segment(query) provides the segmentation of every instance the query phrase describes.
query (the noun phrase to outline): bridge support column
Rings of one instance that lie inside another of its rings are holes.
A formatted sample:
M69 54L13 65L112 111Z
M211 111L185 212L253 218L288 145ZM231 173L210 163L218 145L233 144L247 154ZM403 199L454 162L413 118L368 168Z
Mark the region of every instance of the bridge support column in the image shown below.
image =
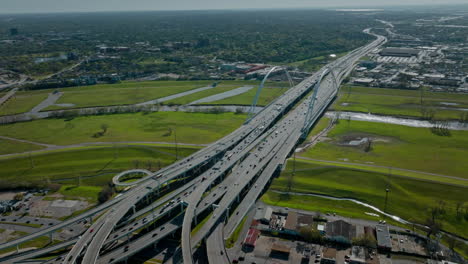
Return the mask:
M52 243L53 239L53 235L52 231L49 235L49 242Z
M92 216L90 216L89 221L92 226L93 222Z
M16 247L16 253L19 253L19 244L17 244Z
M136 206L134 205L132 206L133 212L133 214L136 214Z

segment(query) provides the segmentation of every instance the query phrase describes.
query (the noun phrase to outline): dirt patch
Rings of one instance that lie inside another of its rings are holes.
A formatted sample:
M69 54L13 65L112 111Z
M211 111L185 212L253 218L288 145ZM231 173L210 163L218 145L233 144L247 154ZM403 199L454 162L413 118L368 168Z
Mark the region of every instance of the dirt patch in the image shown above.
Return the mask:
M332 142L334 144L338 146L349 147L360 149L366 152L371 151L373 144L378 143L395 143L399 140L391 137L387 137L368 133L349 133L340 136Z

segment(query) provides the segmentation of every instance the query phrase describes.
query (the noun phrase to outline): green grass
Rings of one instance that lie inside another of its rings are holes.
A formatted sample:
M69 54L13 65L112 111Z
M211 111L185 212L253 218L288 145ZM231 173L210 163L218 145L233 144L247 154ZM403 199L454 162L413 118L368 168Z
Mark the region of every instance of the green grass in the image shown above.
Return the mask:
M59 91L64 92L63 96L57 101L57 104L74 104L73 108L99 106L119 105L132 104L151 100L171 95L202 87L213 84L212 81L149 81L145 82L125 82L114 84L107 84L58 89ZM52 106L45 110L63 109L68 107Z
M247 219L247 216L245 216L240 223L235 229L230 237L227 239L226 244L226 248L232 248L235 244L239 237L241 230L242 232L243 226L244 226Z
M174 155L175 151L173 147L164 147L132 146L115 148L111 146L105 147L85 148L31 155L31 159L25 155L9 159L4 159L0 160L0 175L1 183L5 185L14 185L18 183L24 184L29 183L43 183L48 181L55 182L66 185L78 185L78 177L81 177L81 183L82 187L74 188L63 187L60 192L67 197L80 196L90 197L94 199L97 189L89 188L84 186L96 186L100 187L106 185L115 174L124 170L134 168L136 164L135 161L139 161L138 167L143 168L148 168L147 162L151 161L151 170L157 170L159 166L163 167L172 164L175 159ZM186 148L179 148L179 156L187 156L197 150L196 149ZM31 167L31 160L32 160L34 167Z
M212 212L208 215L193 228L191 232L191 236L194 236L212 216L213 214L213 212Z
M103 189L99 186L86 186L66 185L62 185L58 192L59 193L64 196L63 199L70 200L74 200L82 198L84 198L90 202L95 203L98 201L98 196L99 192Z
M303 210L326 213L330 213L334 212L342 216L364 219L377 220L379 218L365 214L365 212L373 212L372 210L348 201L336 201L323 198L307 196L281 194L269 191L260 198L264 203L276 206L292 208Z
M70 121L64 121L64 119L45 119L28 122L24 122L0 126L0 135L30 140L36 142L64 145L86 142L111 142L134 141L173 142L175 132L177 136L177 141L183 143L192 143L203 144L210 143L228 134L240 126L245 120L245 115L237 115L233 113L212 114L206 113L161 112L156 112L148 114L141 113L131 114L122 114L78 117ZM96 133L102 131L101 125L106 123L109 127L105 135L97 138L92 136ZM171 128L173 133L168 133Z
M140 82L130 81L115 84L108 84L67 88L59 88L58 90L65 93L57 102L57 104L73 104L74 106L70 107L66 107L54 105L45 109L50 110L99 106L122 105L133 104L156 99L210 85L215 81L150 81ZM221 89L234 88L249 84L256 84L259 82L253 81L222 81L212 92ZM204 92L200 92L187 96L186 100L190 101L190 97L198 99L196 95Z
M36 238L24 243L20 244L19 247L20 249L25 248L42 248L48 245L52 245L58 243L58 241L54 241L50 244L50 238L46 236L43 236ZM0 254L8 253L9 252L16 251L16 248L5 248L7 249L0 250ZM22 236L27 235L27 233L18 231L14 231L18 237Z
M12 222L0 221L0 224L6 224L22 226L37 228L43 227L39 224L30 223L26 223Z
M326 128L329 126L330 120L329 118L323 117L319 119L319 120L314 126L311 131L310 131L306 140L306 142L310 141L312 138L321 132Z
M334 110L345 111L350 111L389 115L408 116L420 118L424 116L421 111L420 91L395 89L375 88L363 87L345 86L341 88L339 98L332 107ZM463 111L457 108L468 108L468 95L463 94L424 92L423 103L424 107L433 108L436 112L435 119L459 119ZM456 103L459 105L451 106L443 105L443 102ZM443 109L439 107L449 108ZM345 103L349 105L342 105Z
M288 163L288 167L272 184L271 189L281 191L287 191L286 186L291 185L291 192L308 193L318 193L337 197L354 198L373 205L381 209L385 209L385 189L390 188L387 208L388 212L407 220L422 223L429 217L429 208L437 206L440 200L445 202L446 214L441 218L444 230L468 237L468 222L457 218L455 209L458 202L466 202L466 187L455 186L439 183L423 181L416 179L406 178L395 175L390 176L385 173L380 173L357 170L347 168L333 167L301 162L296 162L296 173L292 177L291 184L287 184L292 174L291 169L292 165Z
M44 147L37 145L26 143L15 141L0 138L0 155L7 154L17 153L30 151L43 149Z
M324 65L341 57L347 54L347 52L343 52L343 53L336 54L336 58L332 58L328 56L325 55L311 58L299 61L289 63L288 66L297 67L303 70L308 71L314 71L319 69L324 66Z
M48 97L48 93L52 91L48 90L41 90L39 91L19 91L11 98L4 104L0 108L0 115L9 115L22 113L30 111L34 107L44 100Z
M424 172L414 171L407 170L393 167L391 169L387 167L381 167L365 164L354 163L344 162L339 162L320 160L316 160L305 158L299 156L295 159L305 163L318 164L326 166L330 166L346 168L358 170L362 170L372 172L387 174L397 175L401 177L407 177L426 181L439 182L445 184L458 185L462 187L468 187L468 181L464 179L458 178L451 178L432 174Z
M376 165L388 166L458 177L467 178L468 164L466 160L468 152L468 131L451 131L451 137L438 136L431 133L430 129L426 128L416 128L390 124L355 121L348 122L343 120L327 134L331 141L323 142L319 143L300 155L304 157L323 160L340 162L344 161L363 164L368 163ZM337 144L347 138L355 138L360 136L374 138L371 151L366 152L360 148L341 145Z
M256 87L246 92L232 97L208 103L210 104L221 105L251 105L257 91L257 87ZM261 92L256 106L264 106L271 102L280 96L289 89L289 87L285 88L281 86L276 87L264 87Z
M188 95L168 101L163 103L163 104L176 105L184 105L203 98L217 94L223 93L240 87L241 86L233 85L229 85L221 84L217 86L217 87L192 94Z

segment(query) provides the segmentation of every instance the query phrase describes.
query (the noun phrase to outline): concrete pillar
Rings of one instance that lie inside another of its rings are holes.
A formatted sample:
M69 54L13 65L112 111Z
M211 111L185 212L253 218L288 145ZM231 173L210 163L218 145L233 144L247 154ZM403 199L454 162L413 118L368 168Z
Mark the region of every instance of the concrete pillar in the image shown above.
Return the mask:
M19 244L17 244L16 247L16 253L19 253Z
M93 220L91 215L90 217L90 221L89 219L90 224L93 224Z
M53 232L49 233L49 242L52 243L53 239L53 233L51 233Z
M133 214L136 214L136 206L134 205L132 206L133 212Z

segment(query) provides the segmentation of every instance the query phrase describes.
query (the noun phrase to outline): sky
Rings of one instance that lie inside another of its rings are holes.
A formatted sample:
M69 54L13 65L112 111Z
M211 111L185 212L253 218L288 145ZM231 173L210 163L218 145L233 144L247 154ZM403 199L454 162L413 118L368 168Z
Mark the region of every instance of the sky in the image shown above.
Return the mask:
M0 13L27 13L62 12L78 12L113 11L170 10L233 9L270 8L310 8L333 7L371 7L393 5L426 5L431 4L435 5L446 4L466 4L468 0L0 0Z

